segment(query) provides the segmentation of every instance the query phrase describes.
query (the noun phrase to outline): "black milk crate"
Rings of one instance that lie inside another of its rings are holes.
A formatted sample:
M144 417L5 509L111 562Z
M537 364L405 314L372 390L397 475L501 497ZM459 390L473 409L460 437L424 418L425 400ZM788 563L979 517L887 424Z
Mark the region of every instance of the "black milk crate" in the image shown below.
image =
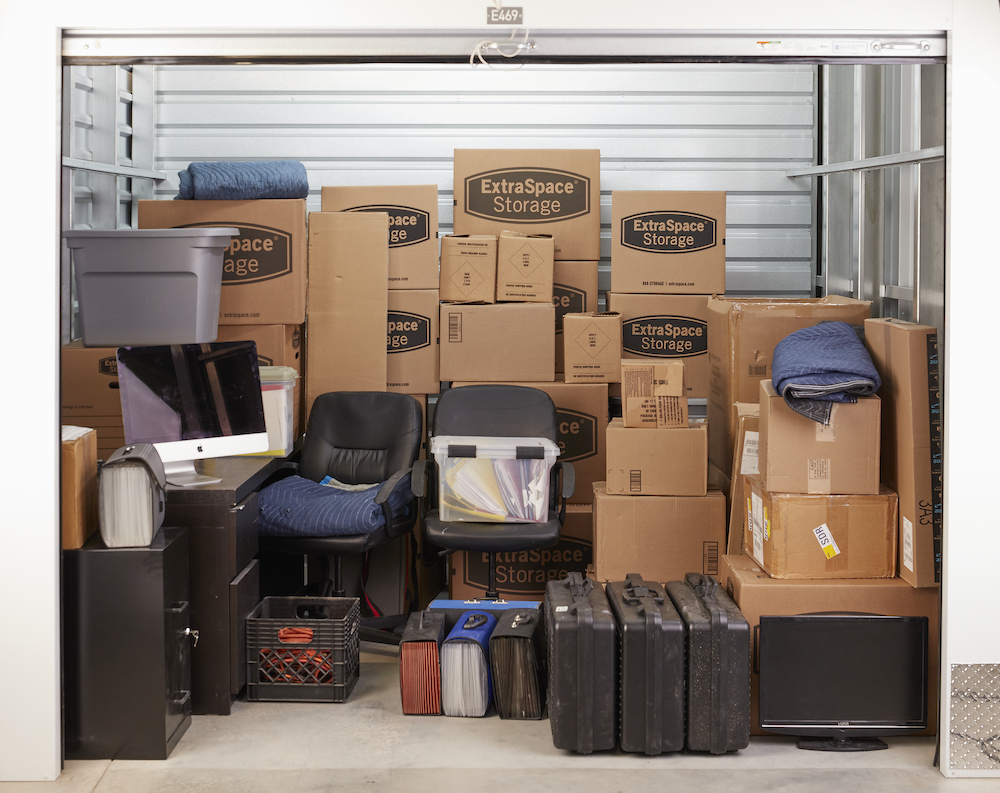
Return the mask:
M342 702L347 699L359 677L359 637L360 611L359 598L287 597L266 597L246 619L247 651L247 701L299 701Z

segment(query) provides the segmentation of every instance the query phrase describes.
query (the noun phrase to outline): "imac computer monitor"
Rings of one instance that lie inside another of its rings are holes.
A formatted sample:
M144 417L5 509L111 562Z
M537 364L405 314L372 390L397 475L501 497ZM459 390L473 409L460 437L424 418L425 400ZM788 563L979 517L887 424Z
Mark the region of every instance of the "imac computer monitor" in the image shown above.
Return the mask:
M838 751L859 751L888 747L876 737L913 734L927 727L928 621L926 617L881 616L866 614L811 614L798 616L761 616L758 647L760 727L769 732L800 736L799 748Z
M181 486L202 485L222 480L196 473L193 460L267 451L269 447L265 424L255 342L239 341L164 346L120 347L117 352L119 383L126 444L146 442L154 445L163 463L168 483Z

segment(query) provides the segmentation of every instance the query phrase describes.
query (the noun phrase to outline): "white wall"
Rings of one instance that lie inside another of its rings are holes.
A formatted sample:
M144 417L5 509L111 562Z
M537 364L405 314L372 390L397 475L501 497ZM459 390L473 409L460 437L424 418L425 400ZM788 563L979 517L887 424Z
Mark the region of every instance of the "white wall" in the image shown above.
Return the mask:
M4 176L3 196L5 285L0 302L0 332L21 350L18 387L5 390L7 456L1 464L4 526L0 534L0 600L3 616L0 643L0 780L52 780L59 772L57 464L58 389L59 47L59 27L157 29L238 26L242 28L482 28L483 3L449 0L420 4L398 0L356 4L348 10L329 0L288 0L279 4L178 0L164 4L125 4L103 0L3 1L0 5L0 51L5 79ZM990 568L1000 555L1000 535L990 523L992 487L982 451L1000 446L999 424L978 421L988 408L975 398L982 383L974 355L988 348L992 318L988 310L972 310L990 284L995 253L990 235L981 232L994 226L995 186L1000 184L1000 163L992 154L996 124L993 98L1000 76L996 52L1000 22L996 0L844 0L830 5L789 0L751 4L738 0L709 0L684 5L651 0L615 4L613 19L607 17L607 4L592 0L518 0L534 29L724 29L766 33L795 30L952 30L948 181L949 211L948 353L946 434L945 663L1000 663L1000 629L983 621L997 610L983 606L995 596Z

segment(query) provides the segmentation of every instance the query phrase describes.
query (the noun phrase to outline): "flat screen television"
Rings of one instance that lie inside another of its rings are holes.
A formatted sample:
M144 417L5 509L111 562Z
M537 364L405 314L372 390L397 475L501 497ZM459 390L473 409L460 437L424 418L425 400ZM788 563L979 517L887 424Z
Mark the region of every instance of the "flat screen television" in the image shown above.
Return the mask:
M255 342L238 341L181 345L120 347L117 352L119 385L126 443L153 443L163 463L168 483L181 486L203 485L222 480L196 473L194 460L268 451L268 446Z
M928 625L927 617L837 613L790 616L761 616L757 652L759 679L759 725L768 732L800 736L799 748L835 751L860 751L887 748L887 744L876 736L895 736L915 733L927 727Z

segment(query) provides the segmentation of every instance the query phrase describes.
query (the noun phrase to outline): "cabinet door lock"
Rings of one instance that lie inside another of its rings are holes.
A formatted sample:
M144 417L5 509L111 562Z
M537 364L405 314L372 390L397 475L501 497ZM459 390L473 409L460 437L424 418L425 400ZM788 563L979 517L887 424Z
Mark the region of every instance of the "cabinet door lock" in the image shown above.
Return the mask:
M200 634L198 630L189 628L186 628L183 632L184 636L189 636L193 638L193 647L197 647L198 641L200 637Z

